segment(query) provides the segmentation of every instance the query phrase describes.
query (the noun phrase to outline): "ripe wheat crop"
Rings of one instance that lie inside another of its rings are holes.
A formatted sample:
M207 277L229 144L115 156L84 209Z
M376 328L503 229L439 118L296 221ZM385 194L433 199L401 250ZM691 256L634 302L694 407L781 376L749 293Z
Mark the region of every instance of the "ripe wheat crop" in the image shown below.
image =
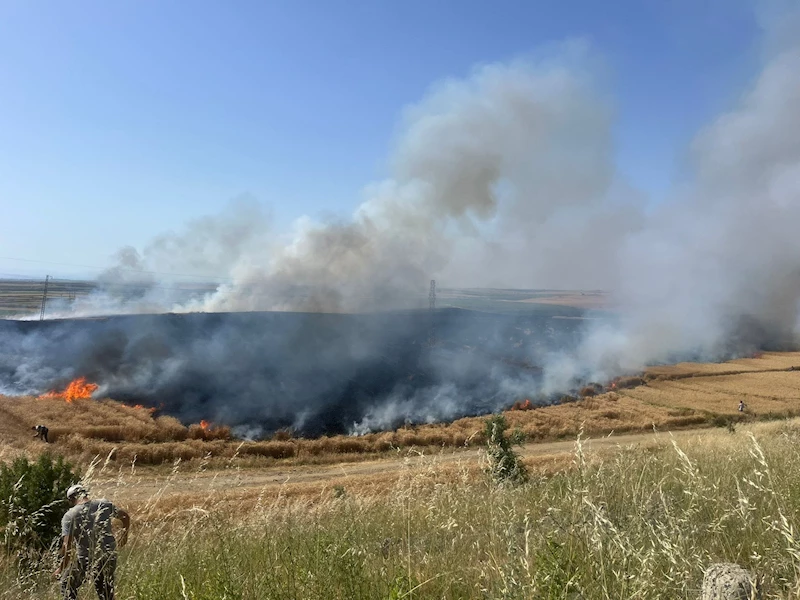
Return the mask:
M300 598L350 599L399 598L552 598L671 600L697 598L704 568L717 560L737 562L762 576L769 599L798 598L800 487L800 424L796 420L740 427L732 434L719 428L646 448L621 446L603 458L587 450L579 439L567 467L551 474L532 469L529 483L512 487L495 485L465 464L443 470L435 455L421 468L403 470L381 489L337 487L321 491L316 497L255 496L235 508L216 491L175 504L166 493L181 467L165 478L163 490L135 507L133 541L121 554L118 597L123 599ZM7 557L0 564L0 599L57 598L56 590L46 570L19 573ZM97 463L88 479L110 477L117 486L136 485L137 471Z

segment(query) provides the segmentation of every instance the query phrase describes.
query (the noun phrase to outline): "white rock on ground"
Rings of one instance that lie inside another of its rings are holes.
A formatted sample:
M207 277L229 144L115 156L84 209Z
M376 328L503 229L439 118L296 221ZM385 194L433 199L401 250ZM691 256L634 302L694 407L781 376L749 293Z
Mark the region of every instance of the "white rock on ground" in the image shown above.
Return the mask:
M709 566L705 572L702 589L701 600L759 600L763 597L757 578L747 570L736 564L730 563L716 563Z

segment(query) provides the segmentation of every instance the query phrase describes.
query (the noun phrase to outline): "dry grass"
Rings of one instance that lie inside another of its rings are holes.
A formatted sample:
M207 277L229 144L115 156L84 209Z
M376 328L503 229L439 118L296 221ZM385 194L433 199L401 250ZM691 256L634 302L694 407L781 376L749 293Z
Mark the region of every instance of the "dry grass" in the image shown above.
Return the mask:
M521 486L493 486L479 472L480 462L462 453L457 461L444 452L419 460L411 453L397 461L394 469L373 473L359 482L345 475L337 486L308 484L307 493L287 483L271 494L249 484L253 474L239 471L235 460L224 475L178 465L144 495L135 497L148 478L139 467L98 463L88 477L93 490L132 510L134 527L129 546L122 551L118 571L119 597L152 600L199 598L327 598L331 599L402 598L432 599L495 598L684 600L698 597L704 569L712 562L738 562L761 577L767 599L798 599L800 564L800 493L796 484L800 471L800 420L746 424L732 433L724 430L636 436L645 442L599 447L580 441L559 444L567 449L531 467L531 482ZM35 597L55 600L57 593L47 567L19 574L11 560L0 558L0 598L11 600Z
M796 366L800 367L800 352L768 352L758 354L752 357L736 359L722 363L680 363L673 365L650 367L645 371L646 379L672 379L685 377L741 373L755 371L786 370Z
M155 464L211 459L223 462L237 456L252 461L287 461L293 464L323 464L343 460L360 460L406 448L463 448L483 444L483 417L464 418L448 424L421 425L356 437L336 436L313 439L295 439L290 431L278 431L271 440L252 442L231 441L229 428L221 427L205 430L196 424L187 426L168 416L154 417L148 409L135 408L110 400L67 403L57 399L16 398L0 397L0 458L11 458L20 454L34 455L45 447L32 439L31 426L40 423L48 424L56 450L83 464L100 455L122 463ZM581 429L588 433L627 432L723 425L730 421L780 418L800 414L800 370L789 370L800 364L800 353L766 353L756 358L740 359L720 364L685 363L648 369L643 375L616 379L613 392L596 385L584 387L579 398L566 397L563 403L526 410L512 410L506 413L510 427L520 429L531 442L575 437ZM748 410L742 415L737 410L739 399L745 402Z

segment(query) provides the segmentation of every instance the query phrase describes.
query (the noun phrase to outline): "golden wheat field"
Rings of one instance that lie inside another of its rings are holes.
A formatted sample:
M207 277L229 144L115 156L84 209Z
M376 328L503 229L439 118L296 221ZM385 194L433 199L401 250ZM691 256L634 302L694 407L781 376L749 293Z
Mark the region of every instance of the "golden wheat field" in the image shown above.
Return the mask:
M800 385L800 353L782 353L716 364L682 364L657 368L601 386L586 386L581 398L530 410L526 402L504 413L509 426L525 433L526 443L518 452L529 474L529 483L515 488L488 483L483 417L354 437L298 439L286 431L259 442L232 439L228 428L187 424L112 400L0 397L0 460L52 450L71 459L94 496L107 497L130 512L134 524L131 544L121 555L119 598L218 598L222 597L397 598L696 598L705 566L714 561L735 561L763 575L771 599L800 598L795 568L800 551L795 515L800 514L800 497L795 492L800 429ZM46 566L21 578L9 561L0 565L0 583L8 589L3 598L58 597ZM50 426L51 444L33 439L31 427L40 422ZM736 409L741 399L748 405L743 415ZM466 557L454 567L453 555Z
M697 599L704 569L714 561L736 561L759 575L769 599L786 600L798 598L796 517L800 501L796 488L800 418L693 431L654 432L530 444L522 452L531 477L521 486L498 485L481 475L484 457L474 450L405 451L393 459L346 464L274 469L243 469L234 460L213 470L205 460L158 470L97 460L82 472L93 493L113 499L132 513L132 540L120 553L118 597L127 599L296 598L488 598ZM59 598L47 563L20 572L11 560L0 563L0 598Z
M280 431L267 441L243 441L232 439L228 428L197 424L183 424L173 417L155 415L146 408L129 406L109 399L81 399L68 402L58 397L0 397L0 451L4 456L39 453L45 446L33 438L32 426L42 423L50 427L50 448L84 464L97 456L111 456L111 461L156 465L181 460L246 458L297 465L361 460L383 454L392 454L400 448L462 448L482 445L484 417L463 418L448 424L419 425L360 436L338 436L296 440L290 432ZM800 352L770 353L723 363L684 363L650 368L636 377L622 378L604 387L584 388L582 397L564 397L559 404L537 407L527 404L505 412L509 425L522 431L529 442L574 438L582 430L588 434L597 434L676 429L721 424L728 419L751 420L800 415L800 369ZM744 414L737 412L740 399L747 405Z
M369 492L388 488L402 465L411 466L423 456L437 456L441 478L457 478L477 472L477 450L484 442L484 417L464 418L448 424L422 425L360 436L337 436L314 439L295 438L288 432L278 432L270 440L246 441L232 439L228 428L181 423L173 417L154 415L150 410L105 399L64 400L57 397L0 397L0 461L23 455L32 456L47 450L60 453L82 466L99 463L106 482L118 479L119 472L136 472L135 484L112 490L143 510L160 487L179 480L170 502L162 498L159 511L175 505L202 505L210 490L236 490L235 502L256 503L265 495L313 497L341 480ZM570 444L579 435L617 440L622 433L665 432L800 415L800 369L800 353L766 353L760 356L717 364L682 363L677 365L654 367L635 377L622 378L603 388L586 388L582 398L564 398L560 404L504 413L510 427L523 432L527 444L522 453L528 463L542 472L563 469ZM50 428L50 445L34 439L32 427L42 422ZM745 400L746 412L738 413L738 400Z

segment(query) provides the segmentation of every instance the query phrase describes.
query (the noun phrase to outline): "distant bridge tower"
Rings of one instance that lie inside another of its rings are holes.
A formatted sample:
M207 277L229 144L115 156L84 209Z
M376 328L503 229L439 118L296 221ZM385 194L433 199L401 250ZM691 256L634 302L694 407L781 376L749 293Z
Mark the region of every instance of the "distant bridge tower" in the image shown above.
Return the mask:
M430 281L429 302L429 308L432 312L436 307L436 283L435 279Z

